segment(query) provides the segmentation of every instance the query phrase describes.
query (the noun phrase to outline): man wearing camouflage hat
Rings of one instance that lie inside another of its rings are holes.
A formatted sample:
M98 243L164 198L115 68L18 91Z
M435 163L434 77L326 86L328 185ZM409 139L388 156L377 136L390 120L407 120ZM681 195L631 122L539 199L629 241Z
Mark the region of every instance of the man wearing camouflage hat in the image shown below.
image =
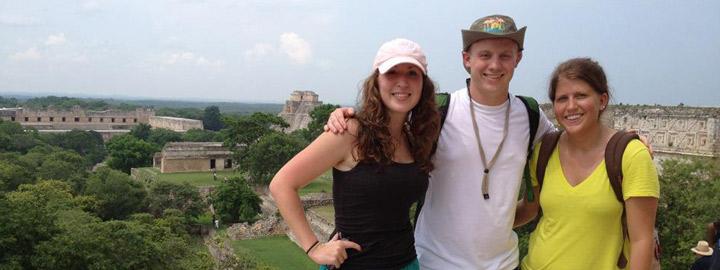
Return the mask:
M512 231L513 225L524 224L530 220L529 216L520 214L516 221L516 210L518 194L521 184L530 135L529 116L523 101L509 93L509 85L515 69L521 60L526 26L518 30L512 18L501 15L491 15L477 20L466 30L462 30L463 44L462 61L470 76L466 83L467 87L451 93L449 105L434 159L435 168L431 173L430 183L415 233L418 257L422 269L514 269L518 267L517 235ZM540 110L535 142L545 133L554 129L552 124Z

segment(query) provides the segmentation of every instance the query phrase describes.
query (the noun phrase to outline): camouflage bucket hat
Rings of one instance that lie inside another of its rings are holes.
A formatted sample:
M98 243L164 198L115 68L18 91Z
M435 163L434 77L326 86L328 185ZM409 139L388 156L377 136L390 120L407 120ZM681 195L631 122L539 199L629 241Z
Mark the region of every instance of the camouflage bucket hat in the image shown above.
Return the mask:
M499 38L507 38L516 42L520 50L523 50L523 44L526 27L523 27L518 31L514 21L511 17L503 15L490 15L477 20L467 29L462 30L463 46L463 51L467 51L472 44L482 39Z

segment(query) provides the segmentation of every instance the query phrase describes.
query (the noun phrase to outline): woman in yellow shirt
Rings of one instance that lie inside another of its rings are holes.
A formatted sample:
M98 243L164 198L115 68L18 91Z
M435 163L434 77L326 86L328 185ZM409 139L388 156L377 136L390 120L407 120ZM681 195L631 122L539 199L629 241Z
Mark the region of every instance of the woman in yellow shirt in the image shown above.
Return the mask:
M656 170L647 147L638 140L631 141L625 150L622 161L623 180L622 189L626 215L629 241L624 241L621 221L623 206L616 198L605 168L604 157L606 145L616 130L601 124L600 117L607 107L610 95L604 71L598 63L588 58L575 58L560 64L552 74L549 91L549 95L558 122L564 129L546 167L541 193L535 175L539 146L535 150L531 163L531 173L536 193L539 192L539 201L530 202L524 201L519 205L520 213L529 213L533 218L541 206L543 214L535 230L530 237L529 253L521 262L522 269L534 270L547 269L620 269L617 265L619 255L625 242L629 269L649 269L653 252L653 231L659 194L659 185Z

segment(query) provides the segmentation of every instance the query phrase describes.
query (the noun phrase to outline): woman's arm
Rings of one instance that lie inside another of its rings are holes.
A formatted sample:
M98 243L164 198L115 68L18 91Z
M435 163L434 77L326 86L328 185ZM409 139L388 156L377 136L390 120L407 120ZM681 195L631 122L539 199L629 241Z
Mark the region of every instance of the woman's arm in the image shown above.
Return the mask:
M714 225L712 222L707 225L706 237L706 241L711 245L709 246L714 247L716 243L715 242L717 235L718 232L717 231Z
M625 207L628 231L631 248L629 261L631 270L650 270L651 260L654 255L653 242L653 232L657 207L658 203L658 199L654 197L631 197L625 201Z
M518 204L516 210L513 228L516 228L524 225L535 219L539 211L539 187L535 186L533 189L534 197L535 199L531 202L527 201L527 197L523 198Z
M300 245L316 263L334 265L338 267L347 257L345 248L354 248L360 251L360 246L353 242L342 240L337 240L324 244L320 244L313 246L318 240L310 228L299 196L298 190L329 169L338 164L343 163L346 159L351 158L355 140L355 136L349 132L339 135L328 133L323 133L312 143L294 157L278 171L269 186L270 191L285 221L298 240Z

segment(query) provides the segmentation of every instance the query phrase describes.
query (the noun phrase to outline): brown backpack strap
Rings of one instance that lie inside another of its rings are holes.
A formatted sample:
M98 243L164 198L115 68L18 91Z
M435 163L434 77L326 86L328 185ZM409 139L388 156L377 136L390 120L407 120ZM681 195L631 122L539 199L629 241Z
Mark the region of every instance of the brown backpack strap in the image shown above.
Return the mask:
M606 170L614 193L618 201L623 204L623 210L621 219L623 234L622 238L623 240L622 244L624 247L624 241L628 233L622 188L623 173L622 172L622 159L624 151L630 141L634 139L639 139L639 136L635 132L617 131L611 138L608 143L605 152L605 160ZM621 269L626 267L627 263L627 259L624 255L622 247L618 260L617 265Z
M544 135L542 139L542 143L540 147L536 167L536 176L538 183L539 188L542 189L543 182L546 169L548 161L554 150L559 140L562 131L554 131Z

